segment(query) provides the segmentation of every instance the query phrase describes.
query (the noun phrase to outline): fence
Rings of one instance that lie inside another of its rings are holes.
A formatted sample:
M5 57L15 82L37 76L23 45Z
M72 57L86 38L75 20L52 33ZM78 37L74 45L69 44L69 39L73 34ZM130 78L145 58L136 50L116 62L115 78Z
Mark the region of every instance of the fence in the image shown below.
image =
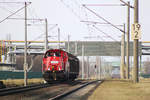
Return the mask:
M0 80L11 79L23 79L24 77L24 72L19 72L5 71L0 71ZM29 79L36 78L42 78L42 72L29 72L28 71L27 76Z

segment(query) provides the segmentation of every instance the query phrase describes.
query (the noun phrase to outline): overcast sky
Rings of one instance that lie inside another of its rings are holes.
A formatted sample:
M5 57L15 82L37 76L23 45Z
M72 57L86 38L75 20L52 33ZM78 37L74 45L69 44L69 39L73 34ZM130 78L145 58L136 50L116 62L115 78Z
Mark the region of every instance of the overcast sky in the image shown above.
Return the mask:
M120 37L122 33L109 25L95 25L97 28L105 32L109 36L107 36L101 32L99 32L96 28L92 26L94 24L90 24L81 22L82 21L94 21L104 23L104 21L97 17L89 11L83 7L82 8L82 4L121 4L120 0L9 0L10 1L18 1L22 2L24 1L28 1L32 2L32 4L28 6L28 18L32 18L35 19L39 18L43 19L47 18L48 20L49 28L49 40L57 40L57 30L58 26L60 28L61 36L61 40L67 40L67 35L70 34L72 40L88 40L84 38L86 37L93 37L89 40L103 40L107 41L112 39L107 37L110 36L115 40L119 41L121 37ZM102 6L95 6L97 7L87 6L101 16L105 18L110 22L116 25L123 25L123 23L126 23L127 13L127 7L117 6L106 7ZM7 34L11 34L11 39L14 40L24 40L24 20L16 20L8 19L1 23L0 24L0 40L2 40L6 39L7 35ZM150 9L150 0L139 0L140 2L140 13L140 17L139 21L142 26L142 40L145 41L149 41L149 30L150 22L149 24L150 13L148 12ZM29 26L28 27L28 40L42 40L44 39L42 34L45 32L45 28L44 24L46 24L42 21L28 21ZM24 6L23 4L8 4L0 3L0 11L1 13L0 20L2 20L8 16L13 12L14 12ZM24 10L21 10L20 12L10 18L24 18ZM131 8L131 23L133 23L133 11ZM7 0L0 0L0 1L4 2L9 1ZM133 5L133 0L130 0L132 5ZM57 28L54 24L58 24ZM122 29L124 28L122 27L118 27ZM53 26L54 28L50 30Z

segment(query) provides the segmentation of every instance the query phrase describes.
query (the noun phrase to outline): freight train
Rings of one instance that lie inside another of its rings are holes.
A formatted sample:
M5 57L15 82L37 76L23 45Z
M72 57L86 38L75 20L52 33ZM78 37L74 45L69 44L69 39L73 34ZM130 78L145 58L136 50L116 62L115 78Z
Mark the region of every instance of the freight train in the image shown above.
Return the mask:
M44 53L42 69L43 75L44 80L48 82L56 80L73 80L77 78L79 73L79 59L75 56L63 50L59 49L51 49L47 51L46 51L45 55Z

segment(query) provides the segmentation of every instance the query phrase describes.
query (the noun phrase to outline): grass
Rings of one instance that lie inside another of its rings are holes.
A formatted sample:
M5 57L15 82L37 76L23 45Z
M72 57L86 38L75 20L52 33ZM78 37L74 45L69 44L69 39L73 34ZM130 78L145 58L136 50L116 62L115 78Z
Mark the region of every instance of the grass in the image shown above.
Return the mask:
M5 80L0 80L3 81L4 85L9 86L22 86L24 83L24 79L9 79ZM34 84L37 83L35 84L42 83L45 81L41 78L36 78L38 79L34 78L36 79L28 79L28 84Z
M89 100L149 100L150 96L150 79L141 79L139 83L135 84L130 81L126 80L108 80L101 84L93 93L88 99Z

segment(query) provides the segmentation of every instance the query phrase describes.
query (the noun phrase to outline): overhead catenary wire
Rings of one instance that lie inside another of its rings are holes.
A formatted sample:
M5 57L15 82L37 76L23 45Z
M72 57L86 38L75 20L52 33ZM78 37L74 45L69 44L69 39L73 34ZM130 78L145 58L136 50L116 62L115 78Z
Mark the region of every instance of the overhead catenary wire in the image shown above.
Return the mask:
M113 40L117 43L117 45L121 46L121 45L120 41L118 41L103 31L99 29L99 28L94 25L92 26L100 32L107 36L109 38ZM112 47L116 48L116 50L120 51L120 49L115 47L114 46ZM106 48L105 45L104 48Z
M82 19L71 7L71 6L65 3L64 0L60 0L65 6L71 10L71 11L77 18Z
M82 17L84 16L79 15L78 15L74 9L72 8L73 7L68 4L66 4L65 0L60 0L67 8L71 10L74 15L81 21L83 18ZM79 9L80 7L83 12L81 13L84 14L85 19L86 17L86 20L90 19L88 17L88 13L87 15L85 8L84 10L83 6L79 6L82 4L80 2L80 4L76 1L71 1L74 2L78 7ZM89 24L86 24L89 34L93 33L91 32Z
M96 13L92 10L87 7L85 6L87 5L83 5L83 7L84 7L92 13L104 21L111 25L115 28L119 30L124 33L124 30L121 29L116 26L107 20L103 17Z
M58 25L59 24L54 24L54 26L49 28L48 27L48 32L53 29L57 27ZM45 34L43 33L41 34L34 39L32 40L36 40L40 38Z
M104 34L113 40L120 46L121 46L121 45L120 41L118 41L103 31L99 29L99 28L94 25L92 26L100 32ZM121 49L117 48L118 51Z
M44 19L35 19L29 18L25 20L30 20L30 21L34 20L42 22L40 21L44 21ZM9 18L7 19L18 20L24 20L24 18ZM41 34L44 35L44 34L45 33ZM41 35L40 36L41 38Z
M29 18L26 20L34 20L39 21L43 21L45 19L35 19ZM24 18L7 18L9 19L20 20L24 20Z
M32 7L28 8L29 11L28 12L31 17L31 18L38 19L41 17L37 16L37 15L33 7L31 6ZM43 23L42 21L44 20L40 21L32 20L33 21L29 21L32 23L32 27L34 23L34 27L35 25L35 23L40 23L42 26ZM42 29L46 29L41 27L41 26L37 26L37 29L42 32L45 31ZM41 18L44 19L46 18ZM44 24L44 25L45 25L46 24Z
M103 31L99 29L99 28L94 25L92 26L100 32L107 36L109 38L113 40L118 42L118 41Z
M82 20L80 22L88 23L93 24L97 24L104 25L108 25L106 26L110 25L110 24L102 22L94 21ZM117 26L124 26L122 25L114 25Z
M124 4L89 4L89 5L86 4L85 5L82 5L82 7L86 8L86 9L88 9L90 12L94 13L95 15L104 21L107 22L102 24L108 24L119 30L120 31L124 33L124 30L120 29L119 27L116 27L121 25L115 25L113 24L107 20L105 18L99 15L87 7L85 6L126 6ZM71 8L71 6L69 5L67 6L69 9L73 10L73 8ZM61 2L63 2L64 5L68 5L64 2L64 0L61 0ZM80 22L83 21L81 19L83 19L81 17L80 18L77 16L80 20ZM87 26L89 31L89 24L86 23ZM75 2L76 4L79 4L76 1L72 1ZM77 15L77 13L75 15ZM98 23L95 23L98 24ZM74 13L74 12L73 12ZM86 14L87 15L87 14ZM86 16L87 17L87 16ZM88 20L87 20L88 21ZM114 39L113 40L114 40Z
M25 6L21 8L16 11L8 16L2 20L0 22L1 23L8 19L9 18L17 13L25 8ZM30 4L32 4L30 3L28 4L26 5L28 6Z
M26 7L23 7L19 9L15 12L11 11L7 9L3 8L1 9L8 10L6 11L12 14L10 15L0 22L2 22L6 20L6 19L19 20L24 20L24 18L10 18L11 16L16 15L17 15L17 11L18 12L25 8ZM30 18L26 19L31 21L33 20L36 21L34 20L38 21L39 20L40 23L43 19L39 19L40 18L36 19L35 17L34 18ZM5 2L6 4L8 3L6 2ZM27 3L30 4L30 2ZM11 2L14 3L16 2ZM11 3L10 1L9 3ZM24 2L23 3L24 5ZM32 14L33 14L33 13L32 12ZM29 15L30 15L30 14L29 13ZM20 17L20 16L19 15L19 17ZM53 28L53 27L52 26L52 28ZM38 29L39 29L39 28L38 27ZM42 30L42 32L43 32L43 31Z
M53 29L58 25L56 24L50 24L48 25L53 25L53 27L51 27L47 30L51 30ZM26 20L34 20L39 21L37 20L41 21L44 21L44 19L33 19L29 18ZM24 20L24 18L7 18L9 19L20 20ZM43 34L44 36L44 33L39 36L37 37L40 38ZM36 39L37 39L37 38L36 37ZM34 40L35 40L35 39L34 38Z
M131 8L135 8L122 0L119 0L123 3L125 3L123 4L130 7Z
M24 4L24 2L0 2L0 3L13 4ZM31 3L32 2L27 2L27 4Z
M92 21L79 21L81 22L88 23L92 25L94 24L94 25L98 24L99 25L104 25L102 26L107 25L107 26L111 24L98 22ZM122 27L124 25L116 25L114 26L118 26Z
M85 9L82 8L84 7L82 6L78 6L81 7L83 10L85 15L87 22L89 20L88 15ZM87 30L88 28L89 35L91 35L91 33L92 33L90 28L90 24L86 24L87 26ZM104 41L104 38L101 36L96 36L99 38L103 41ZM81 3L79 4L76 0L74 1L76 5L81 5ZM85 38L93 38L90 36L88 37ZM80 20L80 22L81 22L81 21Z
M11 11L5 8L0 6L0 8L12 14L14 12L12 11ZM17 15L16 13L16 15L20 17L20 15Z
M34 22L39 20L40 21L44 19L41 19L33 17L29 19L28 17L28 21L29 20L31 21L29 22L34 21L33 24ZM10 4L11 3L11 5L13 4L20 3L18 4L22 3L21 4L25 2L23 2L3 2L1 2L6 4L4 5L8 4L10 5ZM13 11L11 11L3 7L1 7L2 9L10 13L13 13ZM20 20L24 20L24 18L6 18L9 19ZM33 15L33 11L30 15L29 13L30 17L32 13ZM26 3L30 3L32 2L28 2ZM20 17L22 15L18 15ZM15 14L16 16L17 14L18 13ZM30 10L30 9L29 8L29 10ZM39 29L39 28L38 27L38 29ZM9 6L9 7L10 7L10 6Z
M83 38L91 38L89 39L93 38L97 38L102 40L103 41L107 40L105 39L104 38L104 37L100 35L94 36L93 36L89 35L91 36L86 36ZM96 29L90 28L90 26L89 24L89 28L93 30L94 30Z
M34 8L33 9L33 6L31 11L31 6L29 9L29 13L31 13L30 16L31 14L33 18L38 19L39 18ZM50 31L54 29L59 25L57 24L48 24L48 34L49 34ZM38 26L38 29L43 30L40 25L46 25L41 22L43 21L39 21L41 23L39 24L35 24L37 21L35 22L31 22L33 23L32 27L34 24L34 26ZM42 38L42 37L44 34L42 30L40 35L39 35L34 39L32 40L38 40L36 39ZM50 36L48 35L48 37L52 37L54 36Z
M87 25L87 30L88 28L89 35L91 35L90 27L89 24L85 24ZM85 13L86 20L89 20L88 15L86 11L87 10L84 11Z
M125 4L84 4L82 5L91 6L125 6Z

